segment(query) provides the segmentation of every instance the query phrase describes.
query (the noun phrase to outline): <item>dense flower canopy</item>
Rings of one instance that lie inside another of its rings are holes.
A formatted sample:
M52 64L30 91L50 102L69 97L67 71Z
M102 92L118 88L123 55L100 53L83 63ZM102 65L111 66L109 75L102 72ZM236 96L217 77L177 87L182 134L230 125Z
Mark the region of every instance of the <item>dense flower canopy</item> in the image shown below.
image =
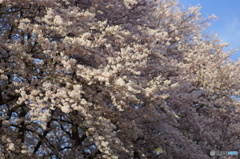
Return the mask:
M52 158L69 159L77 158L81 159L92 158L137 158L141 159L154 158L178 158L201 159L210 158L210 150L226 151L230 150L234 151L240 150L240 121L239 117L240 97L240 60L236 62L229 60L230 53L222 51L228 45L216 36L207 34L205 30L214 16L203 18L199 12L200 6L185 8L175 0L26 0L0 0L0 152L0 158Z

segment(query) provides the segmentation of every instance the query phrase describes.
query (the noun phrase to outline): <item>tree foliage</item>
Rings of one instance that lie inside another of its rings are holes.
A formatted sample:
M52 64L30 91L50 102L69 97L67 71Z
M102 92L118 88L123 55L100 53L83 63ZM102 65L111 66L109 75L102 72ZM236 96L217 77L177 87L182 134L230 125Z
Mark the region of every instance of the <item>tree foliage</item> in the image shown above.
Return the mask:
M223 52L223 48L227 45L214 35L207 34L205 30L214 16L203 18L199 12L200 6L185 8L175 0L26 0L0 0L0 139L0 158L80 158L143 158L184 158L199 159L210 158L209 150L240 150L239 104L240 86L240 61L234 62L229 60L230 53Z

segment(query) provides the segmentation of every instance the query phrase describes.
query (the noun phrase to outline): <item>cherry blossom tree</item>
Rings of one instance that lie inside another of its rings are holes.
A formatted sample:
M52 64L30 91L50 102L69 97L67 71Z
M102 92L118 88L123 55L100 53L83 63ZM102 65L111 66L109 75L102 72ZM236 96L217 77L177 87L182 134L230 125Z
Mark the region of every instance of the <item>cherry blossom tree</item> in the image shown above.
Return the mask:
M144 159L151 158L178 158L201 159L210 158L210 150L227 151L236 151L240 149L239 99L240 95L240 60L234 62L229 59L232 52L224 52L223 48L228 45L215 35L208 34L206 30L214 16L203 18L199 12L200 6L186 8L174 0L25 0L0 0L0 128L0 158L57 158L61 159L122 158Z

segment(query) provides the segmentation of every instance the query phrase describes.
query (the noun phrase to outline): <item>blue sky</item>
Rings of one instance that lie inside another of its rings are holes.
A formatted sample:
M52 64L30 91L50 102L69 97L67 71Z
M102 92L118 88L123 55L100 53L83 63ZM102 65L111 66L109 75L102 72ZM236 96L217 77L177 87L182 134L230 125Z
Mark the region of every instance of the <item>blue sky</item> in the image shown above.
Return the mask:
M212 22L210 27L208 30L216 33L221 37L223 41L228 43L231 45L225 49L230 50L231 48L236 49L240 48L240 0L179 0L179 2L183 4L187 7L191 5L195 6L195 5L199 4L203 8L199 11L201 12L203 16L214 14L218 17L218 20ZM239 57L240 59L240 51L238 51L231 56L231 57L235 62Z

